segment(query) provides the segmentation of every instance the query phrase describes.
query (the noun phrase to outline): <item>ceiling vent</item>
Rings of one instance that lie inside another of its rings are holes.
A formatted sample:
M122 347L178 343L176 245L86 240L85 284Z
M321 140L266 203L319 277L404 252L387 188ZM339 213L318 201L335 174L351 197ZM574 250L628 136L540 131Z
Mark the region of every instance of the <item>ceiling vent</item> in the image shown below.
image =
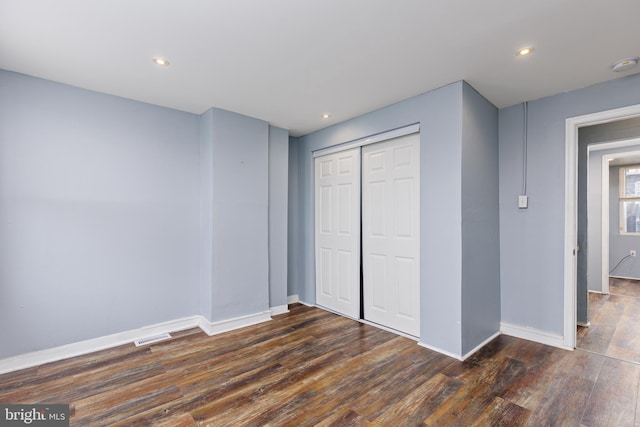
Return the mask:
M638 64L639 58L637 57L629 57L631 58L626 58L618 61L614 63L611 67L611 69L615 72L621 72L626 71L634 67Z

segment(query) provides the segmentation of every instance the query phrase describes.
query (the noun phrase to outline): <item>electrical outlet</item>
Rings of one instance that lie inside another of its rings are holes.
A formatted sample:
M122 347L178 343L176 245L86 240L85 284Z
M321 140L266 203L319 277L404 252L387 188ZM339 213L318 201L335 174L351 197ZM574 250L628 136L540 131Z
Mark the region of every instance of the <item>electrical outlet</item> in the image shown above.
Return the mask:
M636 250L632 250L634 249L630 250L630 255L634 257L636 256Z
M518 208L523 209L524 209L528 208L528 196L526 195L522 195L518 196Z

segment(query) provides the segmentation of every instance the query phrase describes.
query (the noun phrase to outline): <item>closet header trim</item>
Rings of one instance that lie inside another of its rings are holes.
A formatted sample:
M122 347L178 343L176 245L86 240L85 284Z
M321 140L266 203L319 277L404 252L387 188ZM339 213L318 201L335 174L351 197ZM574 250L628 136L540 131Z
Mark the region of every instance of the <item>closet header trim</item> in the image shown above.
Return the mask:
M314 158L342 151L367 145L383 141L392 139L411 134L420 132L420 123L410 125L406 126L355 140L315 151L313 153L313 158Z

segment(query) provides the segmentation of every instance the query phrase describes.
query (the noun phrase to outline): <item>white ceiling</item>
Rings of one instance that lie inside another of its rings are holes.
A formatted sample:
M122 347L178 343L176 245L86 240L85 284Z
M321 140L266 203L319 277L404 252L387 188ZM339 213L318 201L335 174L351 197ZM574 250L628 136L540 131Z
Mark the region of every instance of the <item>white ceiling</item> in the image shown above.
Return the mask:
M464 79L499 108L638 72L613 73L609 67L615 60L640 54L639 0L322 0L0 0L0 68L198 114L213 106L258 118L290 130L292 135L302 135L435 88ZM167 57L172 65L164 69L152 63L153 56ZM534 45L534 55L516 58L516 49ZM332 113L331 119L321 119L324 112Z
M617 157L612 160L609 162L609 166L624 166L635 165L640 164L640 156L636 155L632 156L627 156Z

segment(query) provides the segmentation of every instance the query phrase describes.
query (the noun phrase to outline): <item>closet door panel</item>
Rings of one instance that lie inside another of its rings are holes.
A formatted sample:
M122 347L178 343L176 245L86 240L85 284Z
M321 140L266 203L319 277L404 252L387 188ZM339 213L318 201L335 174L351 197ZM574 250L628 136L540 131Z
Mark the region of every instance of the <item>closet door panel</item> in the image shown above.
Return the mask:
M419 308L419 178L419 134L413 134L362 147L362 217L363 289L364 315L365 319L414 336L419 336Z
M360 314L360 188L361 181L360 149L356 148L315 158L315 243L316 265L316 301L318 305L353 318L358 318Z

